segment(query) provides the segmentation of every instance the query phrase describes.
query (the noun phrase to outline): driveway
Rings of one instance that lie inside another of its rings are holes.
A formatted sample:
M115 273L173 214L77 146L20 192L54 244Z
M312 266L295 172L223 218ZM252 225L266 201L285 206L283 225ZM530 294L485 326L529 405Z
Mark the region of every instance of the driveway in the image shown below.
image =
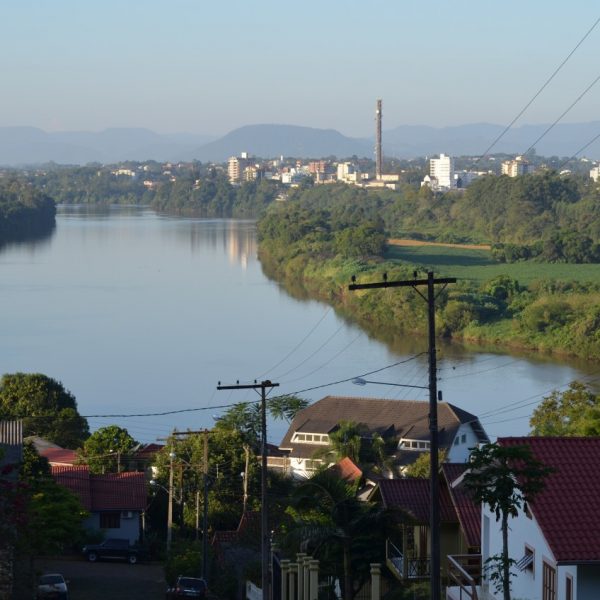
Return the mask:
M61 573L69 582L68 586L71 600L164 600L167 587L164 578L164 572L161 564L151 563L140 563L133 565L117 562L104 562L90 563L80 559L43 559L35 561L35 567L38 572L50 572Z

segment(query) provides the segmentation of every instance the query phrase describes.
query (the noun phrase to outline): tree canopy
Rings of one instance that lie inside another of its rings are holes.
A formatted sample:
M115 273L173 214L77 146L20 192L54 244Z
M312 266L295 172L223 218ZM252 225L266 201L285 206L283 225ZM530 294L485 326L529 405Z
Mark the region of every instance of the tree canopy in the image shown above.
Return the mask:
M581 382L575 381L570 384L568 389L563 392L553 391L551 395L545 398L534 410L530 420L531 434L542 436L595 436L600 435L600 396L593 393L587 385Z
M63 384L43 374L16 373L3 375L0 381L0 415L5 418L23 418L24 436L39 436L63 447L74 449L79 447L89 435L88 421L78 413L75 396L64 388Z
M88 465L91 473L110 473L122 471L128 454L137 443L127 430L116 425L110 425L101 428L93 433L85 440L82 450L80 454L82 458Z

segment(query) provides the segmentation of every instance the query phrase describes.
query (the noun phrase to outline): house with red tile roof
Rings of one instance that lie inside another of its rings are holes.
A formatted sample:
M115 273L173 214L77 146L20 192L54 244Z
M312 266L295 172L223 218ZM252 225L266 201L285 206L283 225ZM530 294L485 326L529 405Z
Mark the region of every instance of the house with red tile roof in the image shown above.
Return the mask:
M545 600L598 600L600 596L600 437L509 437L497 439L497 443L504 446L528 445L536 459L555 470L545 479L545 487L517 517L509 518L508 555L515 561L514 576L511 583L512 597ZM488 507L482 506L481 530L482 562L501 552L502 542L500 523ZM502 598L502 594L495 592L484 576L483 585L477 593L487 593L489 598ZM447 598L459 598L459 589L448 590Z
M84 523L84 527L89 530L102 531L107 538L117 538L128 539L131 544L139 541L141 532L140 520L147 503L147 485L144 472L126 472L97 475L91 474L86 465L53 465L50 472L57 483L71 490L80 500L89 515Z
M269 467L282 469L296 478L307 478L320 466L327 466L322 458L318 458L314 455L329 445L329 434L337 430L343 421L352 421L363 428L366 443L375 433L387 440L395 440L395 450L392 457L397 476L409 464L415 461L420 454L429 451L429 401L387 400L371 398L327 396L298 412L279 446L279 450L285 454L283 458L273 458L268 461ZM439 402L438 410L439 447L446 450L449 462L467 462L470 447L490 441L477 417L449 403Z
M396 532L391 532L386 544L386 563L391 572L401 580L429 579L430 573L430 480L423 478L402 478L400 479L381 479L369 499L382 502L383 506L394 514L398 526ZM442 555L456 554L473 556L479 566L479 528L480 510L466 495L462 489L452 487L453 481L465 471L467 465L446 463L440 481L440 539Z

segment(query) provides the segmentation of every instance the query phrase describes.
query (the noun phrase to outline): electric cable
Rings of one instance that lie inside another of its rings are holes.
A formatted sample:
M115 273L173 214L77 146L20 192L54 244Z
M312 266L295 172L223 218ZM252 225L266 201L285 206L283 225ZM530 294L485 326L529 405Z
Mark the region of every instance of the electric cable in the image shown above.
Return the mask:
M600 21L600 16L585 34L567 56L560 64L542 86L510 123L505 128L483 153L480 158L485 157L488 153L512 127L515 123L531 105L554 78L590 34L593 31Z
M269 373L273 371L283 363L301 347L302 345L318 327L324 319L328 316L332 309L333 308L329 307L328 308L318 321L313 327L296 346L293 347L292 350L277 363L269 369L262 374L257 377L257 379L261 379Z
M566 160L559 166L557 170L559 171L567 164L572 160L574 159L582 152L598 139L600 138L600 133L599 133L591 139L588 143L583 146L573 154L570 158Z
M587 93L600 79L600 75L598 75L594 81L586 88L566 110L544 131L529 147L526 151L521 154L525 155L534 148L536 144L548 134L562 119L566 115Z

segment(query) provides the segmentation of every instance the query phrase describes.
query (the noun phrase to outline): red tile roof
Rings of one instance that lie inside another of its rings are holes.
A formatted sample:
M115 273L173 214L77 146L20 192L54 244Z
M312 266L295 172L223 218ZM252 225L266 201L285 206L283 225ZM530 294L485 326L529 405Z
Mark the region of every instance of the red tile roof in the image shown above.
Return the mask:
M471 496L463 485L457 481L467 469L468 465L464 463L442 463L442 470L448 486L448 490L467 543L470 548L481 548L481 507L473 501Z
M362 477L363 473L361 469L348 457L344 457L334 465L330 466L330 470L336 473L341 478L347 481L353 482Z
M74 492L79 498L84 508L88 511L117 510L128 510L143 511L146 506L147 494L145 476L140 472L127 472L115 474L97 475L90 475L87 465L77 465L73 466L51 466L51 472L56 482Z
M41 456L46 458L51 465L73 465L77 464L79 458L76 452L68 449L48 447L49 448L41 449L38 451Z
M555 471L547 477L544 490L530 503L530 510L538 523L558 563L600 562L600 437L530 437L514 438L498 438L498 443L505 446L529 445L535 458L548 466L554 467Z
M123 472L117 473L91 476L90 480L92 503L92 510L96 511L111 510L132 510L143 511L146 506L147 493L145 475L141 472Z
M418 523L427 525L430 521L430 479L418 478L392 479L381 479L378 483L384 506L390 509L397 509L410 515ZM448 492L445 485L440 485L440 521L447 523L457 523L458 519Z
M51 466L51 473L56 482L71 491L78 496L84 509L88 511L92 510L92 505L90 485L90 474L87 465L75 465L73 466Z

